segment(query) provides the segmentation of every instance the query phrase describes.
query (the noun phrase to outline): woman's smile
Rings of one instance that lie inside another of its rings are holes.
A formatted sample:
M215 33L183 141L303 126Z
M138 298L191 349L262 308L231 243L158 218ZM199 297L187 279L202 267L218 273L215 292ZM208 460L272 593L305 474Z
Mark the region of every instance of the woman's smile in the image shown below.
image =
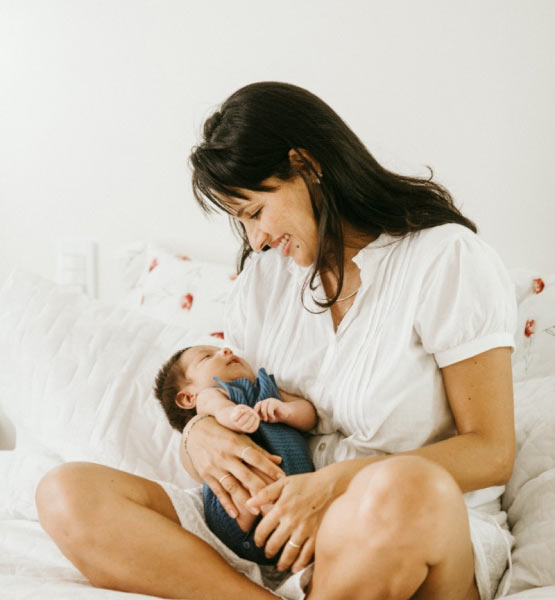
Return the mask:
M318 230L308 189L302 176L297 176L285 181L273 177L266 180L262 184L273 187L271 191L238 190L245 198L232 198L232 206L235 216L243 225L252 249L257 252L268 246L279 251L285 257L290 257L301 266L309 266L313 264L317 254L318 240Z
M282 254L285 257L289 256L291 248L291 238L289 234L284 234L279 240L277 244L272 244L272 247L277 248Z

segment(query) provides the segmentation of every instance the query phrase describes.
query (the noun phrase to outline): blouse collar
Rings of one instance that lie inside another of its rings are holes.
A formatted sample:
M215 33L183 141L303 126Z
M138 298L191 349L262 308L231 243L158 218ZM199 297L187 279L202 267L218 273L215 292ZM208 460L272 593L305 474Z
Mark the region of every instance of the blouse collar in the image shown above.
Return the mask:
M372 271L372 266L381 261L382 257L386 254L390 246L401 240L403 236L394 236L387 233L381 233L378 237L363 248L352 258L353 262L359 267L363 284L367 283L366 278ZM287 268L296 281L303 282L309 274L311 267L298 265L291 259L285 259L287 262Z

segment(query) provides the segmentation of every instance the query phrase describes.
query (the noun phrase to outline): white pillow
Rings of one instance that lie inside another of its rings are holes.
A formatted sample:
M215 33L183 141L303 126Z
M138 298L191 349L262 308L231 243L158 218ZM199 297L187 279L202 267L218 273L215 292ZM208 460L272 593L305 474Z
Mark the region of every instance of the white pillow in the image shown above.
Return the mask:
M237 275L233 266L198 260L183 254L171 252L153 244L148 244L139 255L139 245L129 246L125 261L120 264L125 267L122 275L128 282L128 295L125 301L125 306L134 307L142 313L173 324L195 329L209 336L223 339L225 304ZM137 271L138 255L142 263L141 270Z
M38 520L38 516L35 501L35 491L40 480L48 471L64 462L60 457L41 446L30 443L10 451L0 451L0 476L2 483L0 490L0 520L13 519Z
M515 284L518 306L517 330L515 337L516 348L512 358L514 381L520 381L537 377L544 377L555 374L555 275L541 274L523 270L512 270L511 275Z
M555 376L520 381L515 384L515 416L517 451L513 473L502 498L503 509L507 511L509 525L514 538L514 546L512 554L513 570L509 592L514 593L525 589L555 584ZM499 590L505 585L502 580Z
M40 277L20 271L13 271L0 292L0 388L3 408L17 429L17 448L31 444L60 457L62 461L87 460L105 464L152 479L161 479L189 488L194 483L179 463L180 434L172 429L152 392L154 378L161 364L177 349L202 341L198 330L187 330L70 292Z

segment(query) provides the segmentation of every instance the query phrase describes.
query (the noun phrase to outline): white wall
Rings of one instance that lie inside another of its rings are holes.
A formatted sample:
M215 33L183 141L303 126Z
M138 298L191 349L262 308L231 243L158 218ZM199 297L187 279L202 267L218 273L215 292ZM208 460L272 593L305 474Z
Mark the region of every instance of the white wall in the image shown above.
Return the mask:
M204 244L208 258L230 260L235 244L224 219L209 224L193 203L186 160L205 116L239 86L258 80L283 80L303 86L323 97L353 127L377 158L390 167L419 175L429 163L468 215L476 220L485 239L495 246L509 266L532 266L555 273L555 160L555 86L553 73L555 1L549 0L445 0L282 0L273 3L261 0L48 0L0 0L0 282L15 264L55 278L57 240L64 237L93 238L99 242L100 296L111 301L119 294L115 256L120 245L139 239L172 240L188 250Z

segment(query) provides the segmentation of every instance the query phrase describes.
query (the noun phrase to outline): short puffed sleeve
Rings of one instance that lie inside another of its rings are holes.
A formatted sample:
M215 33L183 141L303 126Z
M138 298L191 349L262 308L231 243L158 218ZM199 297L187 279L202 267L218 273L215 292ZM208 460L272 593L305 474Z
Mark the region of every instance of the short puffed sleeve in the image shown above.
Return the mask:
M514 347L514 334L516 327L516 298L513 284L502 261L494 250L474 233L468 230L443 239L428 255L428 261L423 269L421 287L415 321L415 328L425 350L434 355L439 368L458 362L496 347Z

